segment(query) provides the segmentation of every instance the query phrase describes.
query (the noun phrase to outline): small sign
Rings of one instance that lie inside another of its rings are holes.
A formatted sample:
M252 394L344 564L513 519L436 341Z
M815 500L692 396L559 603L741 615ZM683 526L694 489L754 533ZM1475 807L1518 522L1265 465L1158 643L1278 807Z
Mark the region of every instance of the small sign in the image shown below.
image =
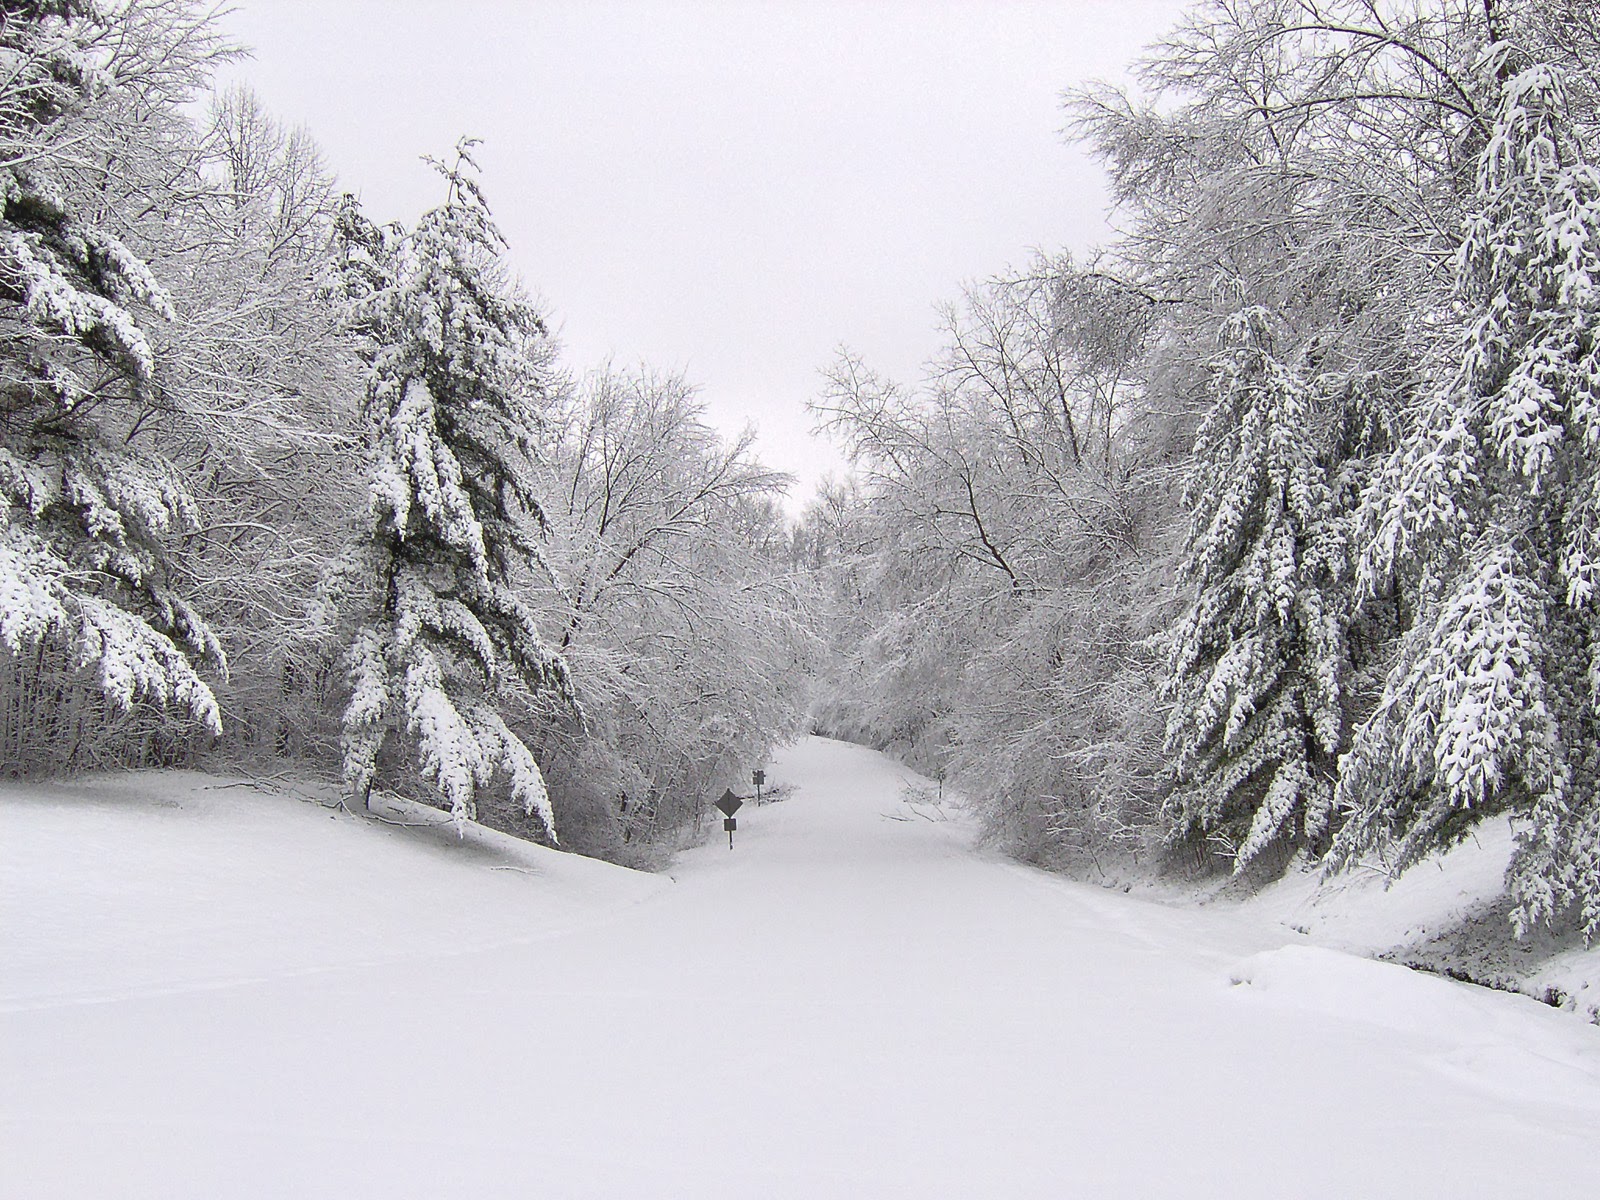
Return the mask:
M715 807L722 811L727 818L732 818L741 806L743 802L728 789L723 794L721 798L715 802Z
M731 833L737 829L737 822L736 818L729 817L724 819L724 830Z
M764 770L757 769L752 771L752 780L755 785L759 787L765 783L766 778Z

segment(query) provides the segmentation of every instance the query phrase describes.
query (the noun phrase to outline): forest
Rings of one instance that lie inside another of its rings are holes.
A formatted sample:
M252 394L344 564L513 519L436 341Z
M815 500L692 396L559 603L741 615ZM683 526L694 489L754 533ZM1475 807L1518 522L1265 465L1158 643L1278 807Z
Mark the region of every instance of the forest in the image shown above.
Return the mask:
M852 464L790 520L783 477L708 422L691 381L668 371L569 362L511 262L469 139L437 151L438 205L405 225L376 225L341 187L307 130L285 127L246 89L215 90L215 70L237 55L208 9L187 0L0 0L0 770L15 776L196 764L337 778L352 810L380 787L549 845L652 869L697 835L709 801L782 743L807 730L888 750L962 795L1006 853L1072 875L1118 864L1257 884L1293 869L1406 868L1507 814L1519 832L1507 882L1515 926L1600 931L1600 15L1582 0L1204 0L1144 55L1131 88L1062 82L1065 135L1093 149L1111 178L1117 234L1092 255L1050 254L967 285L942 310L942 352L917 379L891 379L848 349L822 368L812 412Z

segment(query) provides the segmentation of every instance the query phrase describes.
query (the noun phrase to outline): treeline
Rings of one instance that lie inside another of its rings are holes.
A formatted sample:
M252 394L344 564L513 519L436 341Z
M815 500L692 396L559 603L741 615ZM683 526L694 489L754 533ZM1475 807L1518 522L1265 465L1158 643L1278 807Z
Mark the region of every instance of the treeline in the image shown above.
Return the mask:
M1069 868L1121 854L1266 878L1296 861L1402 869L1494 814L1512 814L1520 834L1509 878L1518 926L1557 922L1600 931L1600 194L1600 20L1586 0L1217 0L1199 5L1138 64L1138 91L1096 85L1066 96L1070 127L1107 165L1122 233L1092 258L1044 258L973 288L945 313L945 350L920 381L903 385L842 354L815 409L848 446L856 473L808 510L796 549L827 578L839 617L818 728L884 746L950 778L983 809L994 835L1023 856Z
M440 203L410 226L376 227L340 189L305 131L285 129L245 90L212 95L213 71L232 56L207 10L185 0L0 2L0 762L11 775L191 761L202 754L255 765L274 759L341 774L354 804L376 783L521 833L634 862L658 858L713 795L803 723L806 681L819 649L806 582L791 566L779 498L787 481L711 430L682 378L603 367L575 378L511 269L465 141L438 167Z

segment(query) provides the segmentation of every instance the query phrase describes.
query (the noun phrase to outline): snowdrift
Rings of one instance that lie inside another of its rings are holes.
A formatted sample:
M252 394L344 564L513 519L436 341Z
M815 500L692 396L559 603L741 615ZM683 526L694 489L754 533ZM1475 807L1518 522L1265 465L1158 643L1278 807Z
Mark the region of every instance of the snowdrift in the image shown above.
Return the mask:
M93 1002L237 984L414 956L459 953L551 936L645 899L670 881L536 846L474 825L460 838L446 813L389 800L384 820L355 817L331 807L333 793L312 783L285 790L192 772L152 771L112 774L69 783L0 787L0 1010L68 1002Z

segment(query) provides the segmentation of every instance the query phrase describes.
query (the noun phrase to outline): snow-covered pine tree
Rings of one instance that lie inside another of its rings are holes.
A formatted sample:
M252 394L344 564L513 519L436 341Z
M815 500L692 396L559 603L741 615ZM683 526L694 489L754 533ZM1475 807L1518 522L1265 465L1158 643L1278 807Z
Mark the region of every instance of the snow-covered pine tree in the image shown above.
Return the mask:
M453 165L434 163L448 184L447 202L425 214L409 234L382 234L347 205L339 220L355 328L367 341L366 399L373 454L369 518L358 554L378 596L374 610L362 621L349 652L352 693L344 715L344 773L359 803L364 803L378 768L378 752L390 733L404 730L421 771L461 823L475 815L475 792L503 771L513 798L554 836L554 817L535 757L502 718L500 706L517 685L573 699L567 667L540 639L534 613L516 594L520 571L548 569L533 538L545 530L545 516L531 476L543 411L557 386L550 340L540 317L507 281L498 258L505 245L472 174L471 141L461 142Z
M1382 846L1400 869L1457 840L1486 815L1510 810L1519 820L1519 845L1508 876L1519 930L1574 909L1587 937L1600 932L1600 412L1600 176L1567 123L1563 75L1552 66L1519 64L1509 46L1490 46L1482 65L1500 94L1492 132L1479 158L1475 203L1455 265L1464 333L1437 366L1438 385L1424 396L1408 436L1374 479L1361 514L1359 584L1368 594L1399 587L1415 614L1375 713L1358 730L1343 764L1338 799L1352 814L1335 847L1336 866Z
M1171 702L1166 749L1175 756L1179 837L1219 836L1235 849L1236 874L1270 846L1313 847L1328 831L1336 756L1342 739L1341 687L1347 670L1348 522L1340 513L1317 455L1311 389L1298 371L1276 358L1270 314L1254 306L1230 316L1221 330L1215 404L1199 431L1186 505L1192 513L1185 572L1194 589L1194 602L1172 633L1163 695Z
M155 359L138 314L172 316L168 296L141 259L73 203L64 170L98 103L113 102L120 80L104 68L102 47L138 37L121 10L103 11L82 0L0 4L0 260L0 657L50 648L71 673L93 671L107 701L124 710L138 701L178 706L215 733L221 731L216 701L191 660L223 667L221 648L203 620L168 583L167 539L195 522L195 506L181 479L164 458L136 446L137 428L159 402ZM29 755L26 732L12 728L18 759Z

